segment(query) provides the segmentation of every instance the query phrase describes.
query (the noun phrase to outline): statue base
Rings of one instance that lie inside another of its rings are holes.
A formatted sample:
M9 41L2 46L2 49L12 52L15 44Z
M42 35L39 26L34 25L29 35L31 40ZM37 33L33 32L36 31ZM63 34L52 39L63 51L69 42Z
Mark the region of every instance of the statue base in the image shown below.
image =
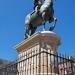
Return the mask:
M31 36L25 40L24 40L16 46L17 51L19 54L19 58L18 63L19 61L18 66L18 72L21 73L22 71L20 70L23 70L24 74L27 75L27 74L30 75L38 75L43 74L41 75L47 74L51 74L52 75L56 73L52 67L55 62L54 60L54 56L49 55L51 54L55 54L57 52L57 48L60 44L60 38L56 35L57 34L51 31L41 31L43 32L39 32L35 33ZM21 64L23 65L20 65Z

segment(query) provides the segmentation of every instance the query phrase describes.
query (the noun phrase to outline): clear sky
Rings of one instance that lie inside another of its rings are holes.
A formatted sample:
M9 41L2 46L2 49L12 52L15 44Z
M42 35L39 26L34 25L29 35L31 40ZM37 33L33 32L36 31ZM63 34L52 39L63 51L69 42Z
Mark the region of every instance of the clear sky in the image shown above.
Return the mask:
M0 0L0 58L11 60L13 60L17 59L17 52L15 48L13 47L24 39L24 20L26 15L32 11L33 7L33 0ZM56 27L54 31L54 32L58 33L57 34L61 39L61 45L60 45L58 50L60 54L61 52L62 54L66 53L68 55L75 55L75 0L55 0L54 3L54 7L55 15L58 19L58 22ZM46 29L48 28L49 24L48 22L46 25ZM41 27L39 27L38 29L39 31Z

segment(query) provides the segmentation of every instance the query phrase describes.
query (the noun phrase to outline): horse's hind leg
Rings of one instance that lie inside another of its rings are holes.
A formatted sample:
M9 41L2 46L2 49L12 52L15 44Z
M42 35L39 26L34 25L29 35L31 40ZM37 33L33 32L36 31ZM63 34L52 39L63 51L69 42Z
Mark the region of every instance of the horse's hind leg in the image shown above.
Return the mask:
M44 12L43 11L42 16L43 22L42 20L43 28L43 32L45 30L45 26L46 20L45 22L46 13Z
M33 27L32 29L31 27L31 35L35 33L37 27Z
M25 39L29 37L29 25L26 25L25 28Z
M51 31L53 31L56 25L57 20L58 19L54 17L52 18L51 18L49 22L54 22L54 24L48 29Z

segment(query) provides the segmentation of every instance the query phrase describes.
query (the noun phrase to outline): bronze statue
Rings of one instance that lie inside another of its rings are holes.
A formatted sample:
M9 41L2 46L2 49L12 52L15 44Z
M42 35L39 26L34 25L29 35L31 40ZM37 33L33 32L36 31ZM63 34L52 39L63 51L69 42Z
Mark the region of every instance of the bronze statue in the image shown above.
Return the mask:
M44 25L43 29L45 29L45 24L48 20L49 22L50 23L54 22L53 26L48 29L51 31L55 28L55 27L57 19L54 17L54 13L53 4L53 0L44 0L43 4L41 0L34 0L34 11L26 16L25 23L25 38L28 38L28 36L32 35L36 30L37 27L41 25ZM31 30L31 34L30 32Z

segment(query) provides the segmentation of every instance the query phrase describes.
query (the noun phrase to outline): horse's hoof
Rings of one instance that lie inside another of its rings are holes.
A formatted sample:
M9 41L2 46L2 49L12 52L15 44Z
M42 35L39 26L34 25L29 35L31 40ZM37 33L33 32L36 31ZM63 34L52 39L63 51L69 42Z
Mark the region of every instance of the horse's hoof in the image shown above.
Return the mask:
M54 29L54 27L50 27L49 30L49 31L53 31Z
M57 18L54 18L55 22L57 22Z

